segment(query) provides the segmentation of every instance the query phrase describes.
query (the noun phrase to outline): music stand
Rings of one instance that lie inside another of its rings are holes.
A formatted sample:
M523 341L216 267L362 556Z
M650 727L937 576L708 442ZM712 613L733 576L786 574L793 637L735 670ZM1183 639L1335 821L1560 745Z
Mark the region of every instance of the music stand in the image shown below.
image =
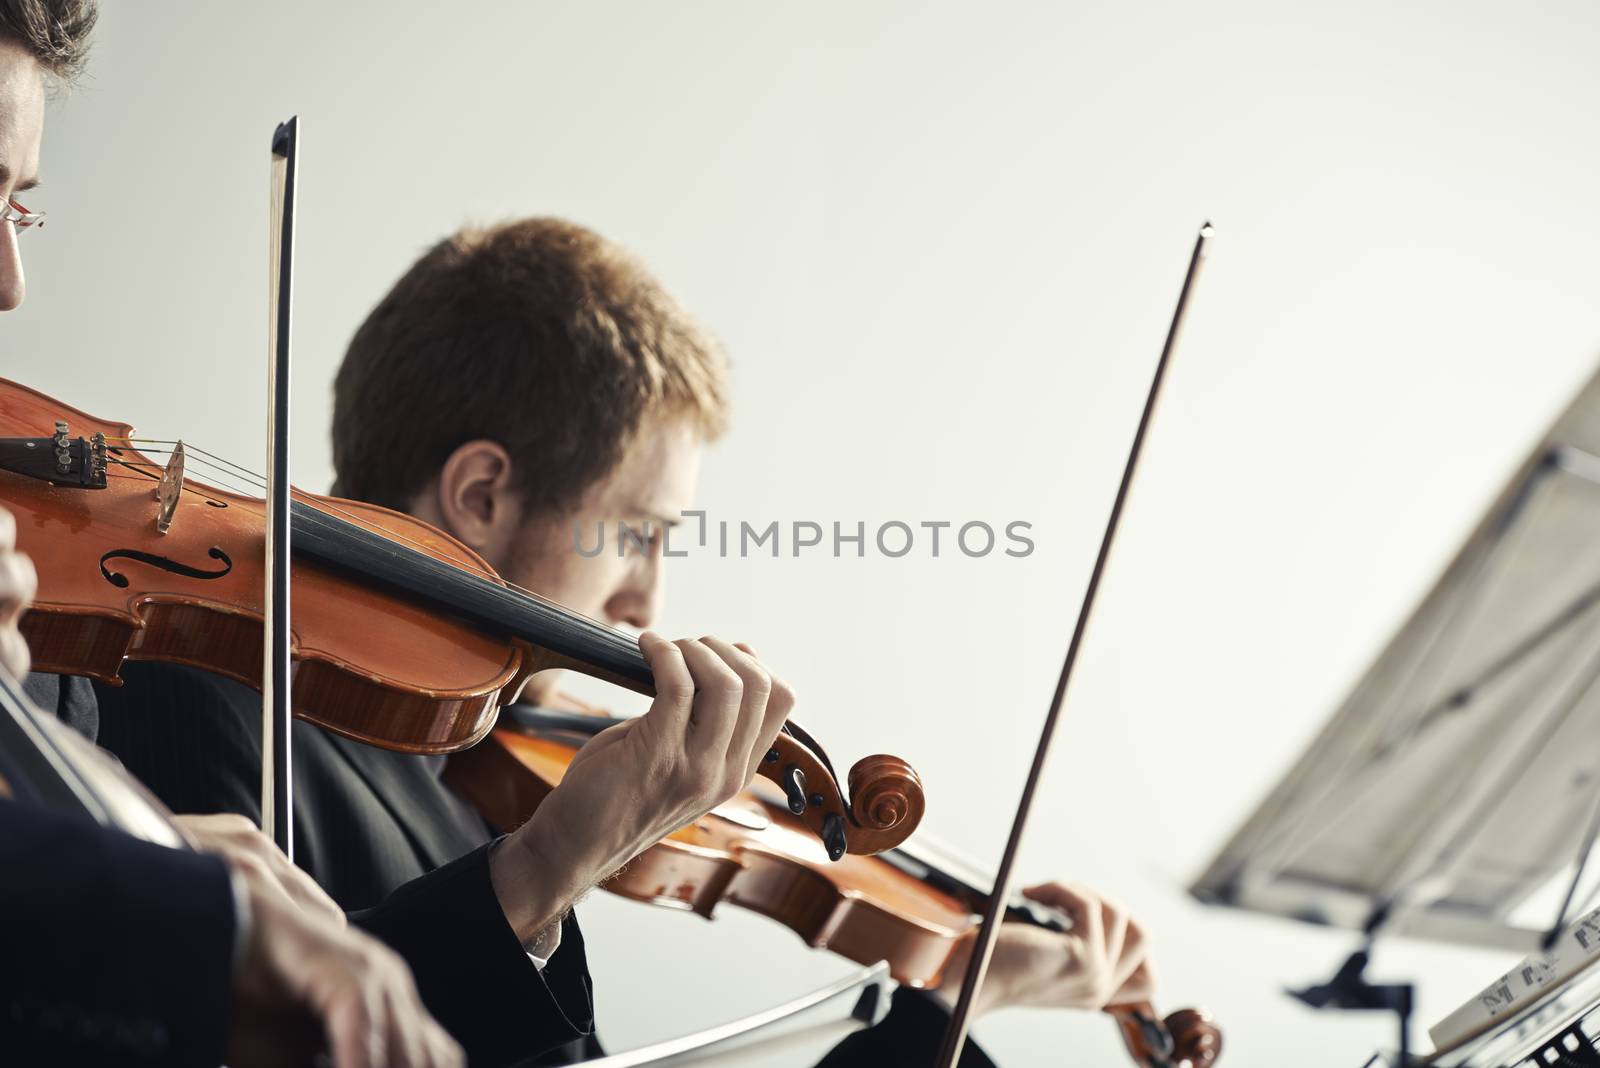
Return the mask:
M1594 907L1600 888L1586 863L1600 829L1600 653L1600 381L1591 379L1514 473L1432 588L1303 755L1190 888L1200 901L1359 930L1370 941L1382 932L1526 952L1554 937L1571 917ZM1529 926L1512 915L1542 888L1556 891L1546 921Z

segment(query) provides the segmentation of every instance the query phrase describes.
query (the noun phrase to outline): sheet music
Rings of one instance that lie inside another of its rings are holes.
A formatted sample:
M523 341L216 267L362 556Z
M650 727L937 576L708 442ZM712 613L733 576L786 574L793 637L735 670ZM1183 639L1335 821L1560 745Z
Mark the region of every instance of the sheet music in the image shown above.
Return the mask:
M1429 1034L1437 1049L1450 1047L1511 1016L1572 979L1600 958L1600 909L1595 909L1566 929L1551 951L1528 956L1464 1004L1429 1029Z
M1538 931L1512 927L1507 917L1536 890L1570 872L1600 801L1600 629L1600 382L1594 377L1513 474L1427 595L1368 670L1314 743L1190 889L1202 900L1362 929L1382 909L1397 919L1392 932L1528 951Z

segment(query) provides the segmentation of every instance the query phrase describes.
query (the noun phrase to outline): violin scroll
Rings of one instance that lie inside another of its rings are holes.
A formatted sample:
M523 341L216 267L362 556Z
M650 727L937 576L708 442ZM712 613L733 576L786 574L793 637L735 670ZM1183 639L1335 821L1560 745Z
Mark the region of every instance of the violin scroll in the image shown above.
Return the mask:
M876 852L903 841L920 822L925 810L925 800L921 781L914 769L902 759L891 755L879 754L863 758L850 769L847 782L850 799L850 816L862 835L892 835L895 842L870 850Z
M784 788L791 810L818 836L832 861L847 855L873 855L901 845L915 830L926 808L921 780L913 769L900 758L881 754L864 758L851 769L847 783L848 801L825 753L815 741L791 722L760 765L757 773Z
M1204 1011L1190 1008L1179 1010L1159 1020L1149 1003L1110 1006L1106 1010L1116 1021L1133 1063L1144 1068L1212 1068L1220 1055L1222 1047L1221 1032L1209 1014Z
M1168 1015L1164 1021L1174 1043L1174 1058L1178 1065L1188 1068L1209 1068L1217 1061L1222 1049L1221 1031L1209 1014L1193 1008L1179 1010Z

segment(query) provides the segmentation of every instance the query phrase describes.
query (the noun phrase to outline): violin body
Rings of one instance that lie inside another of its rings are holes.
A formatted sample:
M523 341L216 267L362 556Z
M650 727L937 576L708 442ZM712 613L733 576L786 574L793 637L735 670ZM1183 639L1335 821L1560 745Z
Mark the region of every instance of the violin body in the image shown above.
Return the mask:
M188 480L164 534L157 529L160 478L165 465L120 442L133 436L131 426L97 419L21 385L0 381L0 437L48 436L57 421L67 420L74 434L104 433L111 461L104 490L88 491L0 473L0 500L16 516L18 548L32 557L39 575L38 598L20 623L38 670L78 674L116 685L123 659L168 661L198 666L259 688L262 675L265 520L261 501ZM530 668L527 648L492 637L406 598L327 569L296 561L292 578L295 713L339 734L394 749L432 753L452 751L479 740L492 727L504 688ZM425 522L375 506L296 492L296 502L327 510L449 562L488 572L487 564L470 549Z
M792 814L781 790L759 778L742 794L652 846L602 885L609 891L640 902L693 912L710 919L721 902L758 912L788 928L808 944L865 965L886 961L896 982L918 989L939 986L959 943L972 933L981 904L976 893L944 888L893 861L895 854L846 856L832 863L803 823ZM524 823L556 785L585 739L581 731L545 731L502 726L477 746L450 757L444 780L501 831L510 831ZM1161 1019L1149 1004L1108 1007L1134 1063L1144 1068L1209 1068L1221 1053L1221 1033L1206 1013L1186 1008ZM586 709L598 729L611 719Z
M785 925L808 944L865 964L888 960L895 980L919 988L938 984L961 935L970 928L970 910L954 897L934 892L909 875L868 856L848 855L831 862L814 834L789 810L781 790L759 778L746 791L646 850L604 884L606 890L637 901L693 912L709 919L722 901L754 911ZM478 746L450 757L444 780L502 831L521 826L561 779L580 742L533 735L502 727Z

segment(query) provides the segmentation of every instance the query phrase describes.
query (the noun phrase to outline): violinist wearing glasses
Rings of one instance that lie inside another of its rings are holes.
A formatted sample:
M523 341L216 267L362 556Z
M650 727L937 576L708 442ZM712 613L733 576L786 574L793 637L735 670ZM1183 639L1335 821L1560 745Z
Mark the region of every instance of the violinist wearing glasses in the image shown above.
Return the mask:
M446 237L410 267L353 337L336 380L333 443L337 494L410 513L461 539L509 581L605 623L648 629L661 609L663 524L692 506L701 451L720 435L728 414L727 366L722 351L630 253L587 229L554 219L530 219ZM440 870L475 864L493 834L441 778L443 760L370 748L296 722L297 859L345 909L367 907ZM258 814L259 696L244 686L187 668L129 663L123 688L101 690L106 744L176 809ZM1147 1000L1152 983L1144 934L1123 908L1087 889L1050 883L1027 893L1073 916L1071 934L1006 924L978 1009L1028 1005L1092 1009ZM610 873L583 841L600 822L575 805L546 821L572 772L530 822L565 830L559 846L533 853L516 876L493 874L494 896L462 897L453 912L417 910L415 921L469 932L508 921L526 943L552 913L524 907L520 881L564 867L573 896ZM835 1048L827 1064L926 1064L934 1059L953 992L901 990L886 1021ZM646 634L642 641L656 671L724 665L761 687L769 677L749 649L715 641L669 644ZM432 997L428 999L477 1063L505 1063L537 1052L511 1014L463 1031ZM585 975L578 928L571 918L537 949L552 990ZM620 521L653 534L643 552L576 552L572 531ZM587 1000L562 996L576 1041L547 1055L555 1063L598 1053ZM521 700L548 708L579 708L558 692L556 672L531 679ZM512 989L531 982L525 958L508 962L503 981ZM608 855L614 867L649 843L632 833ZM789 692L773 679L768 713L791 705ZM945 971L953 987L963 972L965 944ZM616 804L596 790L574 802L595 807ZM963 1065L988 1064L982 1052L969 1044ZM461 972L490 968L489 959L462 959ZM517 831L495 856L516 849Z
M45 804L20 771L28 754L0 744L0 940L8 965L0 979L0 1040L8 1062L35 1066L95 1064L213 1066L225 1060L234 1066L299 1065L325 1045L337 1068L443 1068L463 1064L461 1050L423 1008L404 962L379 942L345 925L344 916L255 831L253 838L228 821L202 820L190 825L190 835L220 845L220 856L152 844ZM37 184L47 81L68 77L80 61L97 14L93 0L0 0L0 312L16 309L25 297L19 236L42 220L17 201ZM15 522L0 507L0 674L7 676L7 702L17 700L8 680L25 680L26 694L84 728L93 729L92 695L80 683L66 686L52 676L28 676L31 656L17 626L36 589L32 563L15 549Z

